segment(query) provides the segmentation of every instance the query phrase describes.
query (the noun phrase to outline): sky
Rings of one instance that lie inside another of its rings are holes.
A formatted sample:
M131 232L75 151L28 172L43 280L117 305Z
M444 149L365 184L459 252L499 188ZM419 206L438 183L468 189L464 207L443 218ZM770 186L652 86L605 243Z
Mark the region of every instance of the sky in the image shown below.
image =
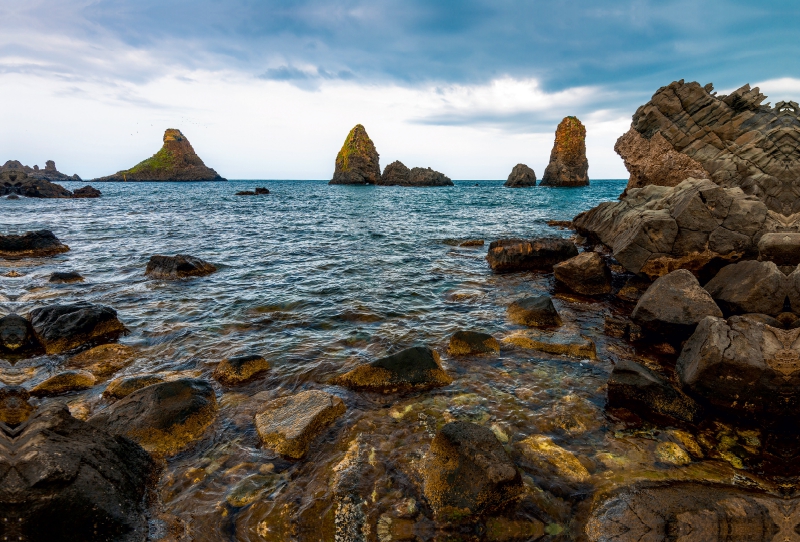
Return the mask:
M336 154L353 125L363 123L380 153L381 167L397 159L409 166L433 167L455 179L504 179L516 163L527 163L540 178L547 164L557 123L566 115L577 115L586 126L590 179L627 178L625 167L613 150L614 141L629 128L631 116L658 88L676 80L711 82L723 94L748 83L759 86L773 104L781 99L800 101L800 3L705 0L461 0L0 0L0 163L12 158L32 166L53 158L60 171L89 179L128 168L158 151L165 128L180 128L206 164L228 179L330 179Z

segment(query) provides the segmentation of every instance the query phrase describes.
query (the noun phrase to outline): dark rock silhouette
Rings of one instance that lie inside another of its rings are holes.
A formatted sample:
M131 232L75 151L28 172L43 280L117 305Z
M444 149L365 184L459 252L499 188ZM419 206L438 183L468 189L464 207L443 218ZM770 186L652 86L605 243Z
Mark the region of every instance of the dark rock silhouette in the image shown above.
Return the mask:
M96 189L89 185L86 186L73 191L73 198L98 198L102 195L101 191Z
M497 273L534 270L550 272L555 264L578 255L577 249L573 243L566 239L555 237L546 237L532 240L514 239L502 239L490 243L486 258L492 270Z
M50 230L37 230L39 231L27 232L22 235L0 235L0 258L11 259L34 258L52 256L69 251L69 247L61 243L55 235Z
M11 196L23 196L33 198L70 198L74 195L68 190L59 185L44 179L38 179L20 170L7 170L0 172L0 196L6 195Z
M537 179L534 170L522 163L515 165L504 184L505 187L519 188L520 187L529 187L536 186Z
M48 354L57 354L99 341L114 340L127 331L123 323L118 319L116 311L109 307L82 302L68 305L50 305L35 309L30 314L30 321L36 338L44 347Z
M198 258L189 255L179 254L175 256L155 255L151 256L144 274L152 278L165 279L175 279L208 275L216 271L216 266Z
M385 167L382 175L377 184L386 186L399 185L406 185L408 182L408 178L411 170L398 160L389 164Z

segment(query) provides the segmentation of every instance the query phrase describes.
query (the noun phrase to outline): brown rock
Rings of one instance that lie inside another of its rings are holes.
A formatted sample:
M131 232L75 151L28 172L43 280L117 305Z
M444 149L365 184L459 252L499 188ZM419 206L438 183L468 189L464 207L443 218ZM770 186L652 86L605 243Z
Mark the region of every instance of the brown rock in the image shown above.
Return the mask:
M152 278L172 280L176 279L192 277L205 276L213 273L217 270L214 265L193 256L182 254L178 254L174 256L155 255L150 257L144 274Z
M773 262L748 260L727 266L721 269L714 278L705 285L705 289L726 314L731 315L750 313L760 313L775 316L783 312L784 302L787 296L798 305L794 310L800 310L800 294L795 285L795 280L800 279L799 273L786 277Z
M35 349L38 345L32 328L28 320L19 315L13 313L0 318L0 352L21 353L29 352Z
M536 181L537 179L534 170L525 165L520 163L515 166L504 184L505 187L510 187L514 188L523 187L531 187L536 186Z
M385 167L382 175L377 184L386 186L399 185L403 186L408 184L408 180L411 170L398 160L389 164Z
M583 252L577 256L553 266L554 277L574 292L583 295L603 295L611 292L611 272L602 257L597 252Z
M307 452L312 441L337 418L345 412L346 408L343 402L339 397L317 390L307 390L294 395L278 398L263 405L263 411L255 416L256 429L264 445L285 456L297 459L302 458Z
M88 198L98 198L102 195L101 191L96 189L89 185L86 186L78 189L76 189L73 193L72 197L77 199Z
M558 126L556 131L554 144L550 157L550 161L543 175L541 186L589 186L588 169L588 161L586 157L586 147L585 143L586 131L582 123L575 116L569 116L564 118Z
M575 333L557 333L530 329L515 332L504 338L502 342L522 348L559 355L564 355L575 358L593 360L597 358L595 345L592 340Z
M108 377L131 364L135 358L136 352L132 347L120 344L103 344L85 351L70 358L67 362L68 367L87 371L98 378L103 378Z
M767 233L762 235L758 243L759 259L763 261L770 261L779 266L797 266L800 262L800 233L782 232L784 233Z
M448 352L450 356L457 356L483 354L497 354L500 350L499 342L492 336L486 333L471 331L459 331L450 337Z
M336 158L335 169L333 177L329 184L375 184L381 179L381 173L379 165L379 155L372 141L361 124L357 124L350 132Z
M248 355L244 356L233 357L224 359L217 367L213 373L213 377L220 382L227 385L231 385L240 384L252 379L271 368L269 362L263 357L259 355Z
M26 421L34 410L29 402L30 394L26 389L20 386L5 386L0 389L0 423L6 424L10 427L14 427Z
M540 327L557 327L562 325L562 321L550 297L546 295L523 298L516 301L509 305L507 312L509 319L514 323L520 325Z
M83 282L85 278L78 273L73 271L69 271L67 272L54 272L50 277L48 282L53 283L68 283Z
M427 347L412 347L394 354L360 366L347 373L335 378L332 383L353 389L387 393L400 392L420 391L448 385L452 382L452 378L441 368L439 354Z
M42 344L48 354L56 354L68 351L81 346L95 342L115 339L127 331L114 310L108 307L83 303L68 305L51 305L33 310L30 314L30 322L37 340Z
M55 375L38 384L30 391L31 395L38 397L49 397L91 388L96 382L95 376L86 371L66 371Z
M108 399L121 399L140 389L156 384L165 383L165 379L159 375L135 375L137 376L122 377L111 381L103 392L103 396Z
M566 239L555 237L546 237L532 240L514 239L505 239L494 241L490 244L486 258L492 270L497 273L505 272L526 271L532 270L550 272L555 264L568 259L577 255L578 251L574 244Z
M12 260L27 258L35 258L52 256L69 251L69 247L61 243L51 231L47 230L40 230L36 231L28 232L22 235L0 235L0 258Z

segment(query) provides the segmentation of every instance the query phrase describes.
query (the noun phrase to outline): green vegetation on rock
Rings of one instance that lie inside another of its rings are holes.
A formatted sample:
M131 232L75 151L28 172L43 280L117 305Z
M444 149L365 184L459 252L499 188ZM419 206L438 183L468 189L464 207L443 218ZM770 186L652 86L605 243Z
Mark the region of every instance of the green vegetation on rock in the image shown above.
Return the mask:
M167 149L162 147L158 152L148 159L144 160L128 170L120 171L119 174L134 174L146 171L166 171L175 168L175 158L172 152Z

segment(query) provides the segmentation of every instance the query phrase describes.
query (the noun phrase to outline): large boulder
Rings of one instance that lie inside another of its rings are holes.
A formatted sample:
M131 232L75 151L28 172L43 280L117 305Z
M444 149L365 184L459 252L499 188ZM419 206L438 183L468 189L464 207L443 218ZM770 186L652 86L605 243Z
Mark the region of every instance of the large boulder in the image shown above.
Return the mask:
M407 185L409 176L411 170L400 161L399 160L389 164L385 167L382 175L376 184L387 186L400 185L400 186Z
M377 184L381 177L381 173L379 165L379 155L372 141L361 124L357 124L349 133L343 145L336 158L334 175L329 184Z
M620 359L615 365L607 384L608 408L624 408L649 421L660 424L673 425L681 423L694 423L700 420L701 410L697 403L675 387L665 378L644 366L630 360Z
M544 295L523 298L513 302L508 306L507 313L509 318L514 324L537 327L558 327L562 325L562 320L554 305L550 296Z
M23 171L17 170L8 170L0 172L0 196L8 195L23 196L33 198L69 198L73 196L71 192L59 185L44 179L40 179L27 174Z
M775 316L782 312L787 295L794 306L795 310L800 311L800 272L795 271L788 277L781 272L773 262L749 260L726 266L721 269L714 278L705 285L705 289L727 315L733 315L749 313L759 313Z
M605 261L598 253L587 251L567 260L554 265L553 270L555 279L576 293L589 296L606 294L611 292L611 272Z
M261 355L254 354L252 355L236 356L223 359L215 369L213 376L217 381L227 385L234 385L243 383L251 380L269 369L271 364Z
M747 196L738 188L721 188L708 179L688 179L673 187L649 186L639 189L631 189L621 201L602 203L596 207L575 217L574 224L577 232L593 242L599 242L609 247L617 261L632 273L646 275L653 279L682 267L698 273L711 263L737 261L757 256L757 241L766 232L780 227L781 221L777 215L768 215L766 206L756 198Z
M485 427L467 422L452 422L445 425L433 439L422 467L425 496L438 518L445 520L490 513L500 509L522 494L524 490L520 474L493 432Z
M722 313L708 292L701 287L695 277L688 270L680 269L657 279L639 300L631 315L634 321L650 331L666 335L688 336L700 321L707 316L721 317Z
M43 346L48 354L58 354L91 343L115 339L127 331L122 322L118 319L116 311L106 306L84 303L78 303L69 305L51 305L32 310L30 314L30 321L36 338Z
M767 233L762 235L758 243L759 259L763 261L770 261L780 266L797 266L800 262L800 232L782 232L780 233Z
M499 342L491 335L486 333L473 331L466 331L462 330L457 332L451 336L448 348L448 354L452 356L476 355L487 354L497 354L500 350Z
M162 148L154 155L129 169L120 171L112 175L95 179L94 182L143 182L166 181L226 181L216 171L206 166L203 161L195 152L187 138L177 129L170 128L164 132Z
M64 272L56 272L52 273L50 277L48 282L53 283L67 283L84 282L84 277L77 272L73 271L66 271Z
M157 255L151 256L146 267L145 275L153 278L171 280L192 277L205 276L214 273L217 269L214 265L199 258L183 254L178 254L174 256Z
M149 452L166 456L170 456L180 452L202 436L207 427L214 421L217 411L217 404L214 390L208 382L200 379L183 378L144 387L133 392L90 419L90 423L111 433L125 436L136 442Z
M486 258L492 270L497 273L523 271L541 271L550 272L555 264L561 262L578 255L577 247L571 241L558 237L547 237L530 240L516 239L502 239L490 243Z
M148 487L155 482L156 465L141 447L127 439L113 436L71 416L65 406L56 403L39 408L30 418L13 430L0 423L0 498L3 519L2 533L8 540L56 540L63 541L112 540L120 542L143 542L148 539L148 516L145 495Z
M533 169L524 164L520 163L520 164L515 165L504 184L505 187L519 188L520 187L531 187L536 186L537 177Z
M334 379L332 383L353 389L388 393L418 391L449 385L453 380L440 365L440 358L437 352L427 347L419 346L406 349L397 353L360 366Z
M345 412L346 408L343 402L339 397L317 390L307 390L296 394L278 398L268 402L261 407L262 411L255 416L255 425L262 442L266 446L285 456L296 459L302 458L306 454L313 439Z
M588 170L588 161L586 155L586 146L585 141L586 129L577 117L569 116L564 118L558 126L556 131L554 145L550 156L550 160L542 178L541 186L559 186L564 187L585 186L589 185Z
M407 183L407 186L420 187L451 186L455 185L454 184L451 179L442 173L434 170L429 167L427 168L415 167L410 170Z
M0 258L10 259L33 258L52 256L69 251L69 247L61 243L55 235L50 230L39 230L37 231L27 232L22 235L0 235Z
M785 330L769 326L758 319L745 316L732 316L727 320L710 316L703 319L685 345L676 364L676 370L683 385L697 396L719 409L779 420L795 420L800 411L800 328Z
M126 367L134 361L137 352L130 346L119 344L102 344L73 356L68 359L67 366L73 369L82 369L89 372L98 378L105 378Z
M28 320L19 315L13 313L0 318L0 352L17 353L24 353L35 349L37 345L33 330Z
M86 186L73 191L73 198L80 199L84 199L99 198L102 194L100 190L96 189L89 185Z

